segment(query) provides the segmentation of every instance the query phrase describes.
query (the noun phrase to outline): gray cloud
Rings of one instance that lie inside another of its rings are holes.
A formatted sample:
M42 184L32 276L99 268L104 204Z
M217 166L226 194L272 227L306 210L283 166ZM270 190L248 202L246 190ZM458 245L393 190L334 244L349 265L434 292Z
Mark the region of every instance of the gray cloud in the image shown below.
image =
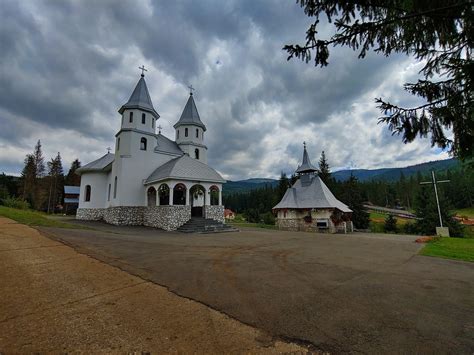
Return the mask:
M365 60L357 60L357 54L347 49L333 49L329 67L322 69L294 60L286 62L286 54L281 49L285 44L303 41L306 28L310 22L295 3L271 1L200 1L198 5L188 1L157 2L115 1L86 2L74 1L2 1L0 31L0 171L19 173L25 153L31 151L37 139L42 139L46 155L54 155L59 150L67 164L77 157L85 163L103 153L114 141L113 136L119 126L118 108L126 101L138 79L138 65L145 64L149 69L146 79L165 134L174 137L172 125L179 117L187 96L186 85L192 83L198 89L195 96L201 117L208 127L207 138L210 163L229 178L276 176L282 171L292 172L301 156L301 142L307 140L315 163L324 148L333 167L343 167L353 164L363 167L393 166L422 161L437 156L426 140L403 146L398 137L392 137L383 126L375 125L379 114L372 99L377 96L392 97L400 102L410 104L414 99L399 92L403 81L416 79L416 64L402 56L386 58L370 54ZM329 32L329 27L322 24L321 33Z

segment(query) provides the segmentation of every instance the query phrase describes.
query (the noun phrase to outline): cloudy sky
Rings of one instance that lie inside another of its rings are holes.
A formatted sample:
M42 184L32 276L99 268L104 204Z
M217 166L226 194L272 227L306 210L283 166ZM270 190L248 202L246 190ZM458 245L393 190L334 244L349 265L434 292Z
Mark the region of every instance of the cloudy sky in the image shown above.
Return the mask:
M285 44L302 43L309 21L295 1L236 1L34 1L0 0L0 172L19 175L26 154L32 151L37 140L41 140L46 158L50 158L60 151L66 172L75 157L84 164L101 156L114 144L114 136L120 125L119 107L126 102L139 78L138 66L145 65L147 83L155 108L161 115L159 122L168 138L174 137L173 125L179 117L188 97L187 84L196 87L195 99L202 120L206 125L209 163L227 178L276 177L283 171L292 173L302 156L302 142L306 140L311 159L316 163L322 150L326 152L332 169L393 167L446 158L446 153L430 147L429 139L405 145L384 126L376 123L380 114L374 103L374 97L388 98L399 104L412 105L414 99L400 91L403 83L416 80L421 64L406 56L383 57L373 54L362 60L357 60L357 53L341 48L332 49L329 67L321 68L295 60L288 61L282 48ZM321 27L321 33L330 33L330 25Z

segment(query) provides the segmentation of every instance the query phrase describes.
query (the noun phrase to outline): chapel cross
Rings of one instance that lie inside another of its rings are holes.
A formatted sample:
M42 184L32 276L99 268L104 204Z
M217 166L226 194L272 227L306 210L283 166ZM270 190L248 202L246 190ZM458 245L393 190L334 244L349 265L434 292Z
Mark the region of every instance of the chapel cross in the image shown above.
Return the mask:
M142 72L141 76L144 77L144 72L148 70L146 69L145 68L143 64L142 67L139 67L140 70L142 70Z
M158 126L159 132L160 135L161 133L162 126L160 125Z
M443 227L443 224L442 219L440 206L438 197L437 184L440 183L446 183L451 181L449 180L445 180L437 181L435 176L435 172L433 170L432 173L432 181L424 182L420 182L420 185L425 184L433 184L436 200L439 218L440 223L440 227Z
M188 86L188 87L190 90L190 95L193 95L193 91L195 91L195 88L191 85Z
M107 153L110 153L111 149L112 148L108 147L105 149L109 152Z

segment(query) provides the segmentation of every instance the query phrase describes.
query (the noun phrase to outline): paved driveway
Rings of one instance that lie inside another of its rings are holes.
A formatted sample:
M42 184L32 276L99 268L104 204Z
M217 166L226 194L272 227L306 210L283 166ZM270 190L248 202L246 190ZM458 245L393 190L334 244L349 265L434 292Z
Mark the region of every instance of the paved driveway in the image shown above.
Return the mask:
M332 352L395 353L473 353L474 347L474 264L427 257L416 255L421 246L415 243L413 237L356 234L348 235L328 235L247 229L239 233L227 233L211 235L189 235L159 231L141 227L117 227L96 223L87 223L97 229L93 231L43 228L43 232L51 237L60 239L82 252L146 279L153 281L180 295L194 299L277 336L312 343L316 348Z

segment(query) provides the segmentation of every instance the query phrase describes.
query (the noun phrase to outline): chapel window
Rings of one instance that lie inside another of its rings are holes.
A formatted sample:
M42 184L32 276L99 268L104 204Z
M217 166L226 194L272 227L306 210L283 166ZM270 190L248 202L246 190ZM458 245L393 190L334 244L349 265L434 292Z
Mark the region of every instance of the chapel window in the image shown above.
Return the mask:
M111 185L109 182L108 187L108 201L110 201L111 193Z
M91 197L91 187L90 185L86 185L85 190L85 201L88 202L90 201Z
M129 122L132 123L133 121L133 112L130 112L129 117Z
M179 130L177 130L177 139L179 139Z
M142 137L140 143L140 149L143 150L147 150L147 142L146 138Z
M195 151L195 158L199 160L199 149L196 148Z
M199 138L199 129L196 129L196 138Z
M120 147L120 138L118 138L117 141L117 151L119 151Z
M145 113L142 113L142 124L145 124L146 122L146 117Z
M188 137L188 128L185 128L185 137Z
M114 191L113 195L114 199L116 198L117 194L117 176L115 176L114 183Z
M152 118L152 128L155 128L155 120L156 119Z

